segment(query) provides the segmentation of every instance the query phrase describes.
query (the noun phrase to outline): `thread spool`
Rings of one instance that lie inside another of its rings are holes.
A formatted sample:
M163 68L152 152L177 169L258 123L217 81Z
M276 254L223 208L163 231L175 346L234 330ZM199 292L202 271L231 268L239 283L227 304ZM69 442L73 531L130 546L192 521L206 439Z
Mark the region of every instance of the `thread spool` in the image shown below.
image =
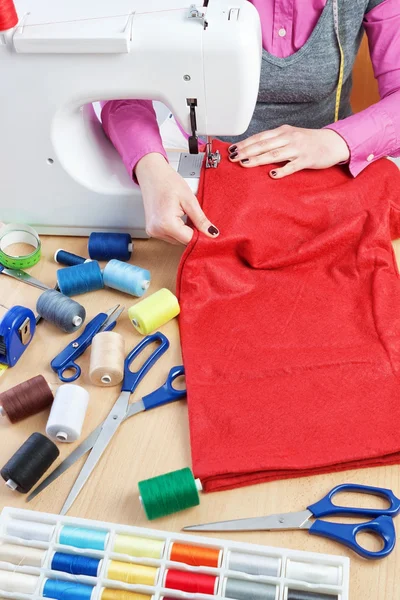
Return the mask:
M28 417L36 414L48 408L53 403L53 393L43 376L39 375L28 380L0 394L0 416L3 417L7 416L11 423L16 423Z
M23 566L42 567L43 565L46 554L46 550L36 548L23 545L10 544L6 543L2 543L0 546L0 561L12 564L13 565Z
M330 595L332 594L327 594L315 592L304 591L302 590L288 589L287 594L287 600L338 600L338 595L336 594Z
M39 480L59 455L59 450L51 440L41 434L36 432L31 435L9 460L0 472L1 475L10 489L23 493L28 493Z
M169 560L176 562L180 562L188 565L197 566L206 566L214 568L217 568L221 566L222 557L223 553L220 549L203 546L192 545L175 542L171 544L169 551Z
M37 302L36 309L38 313L42 318L51 323L66 333L71 333L78 330L86 319L86 312L84 307L70 298L55 290L46 290L39 298Z
M151 275L149 271L140 267L126 263L116 259L112 259L106 265L103 272L103 278L105 286L112 288L117 290L137 297L141 297L146 292L149 287L151 279Z
M91 262L91 259L88 259L62 249L58 249L54 255L54 260L57 264L61 264L67 266L73 266L85 263L86 262Z
M105 548L110 534L106 531L65 525L61 529L58 536L58 544L87 549L98 550L103 551Z
M92 600L94 597L94 593L95 587L84 584L68 581L45 579L42 588L42 596L45 598L50 598L56 600Z
M116 553L123 554L131 556L161 559L165 545L165 541L161 540L121 534L117 534L115 540L113 551Z
M134 327L143 335L148 335L161 327L179 314L180 310L179 304L177 298L167 288L163 288L131 307L128 312L129 317Z
M84 575L94 577L98 577L101 569L102 560L100 559L90 557L59 552L54 552L51 562L51 569L55 571L60 571L75 575Z
M164 587L185 592L215 595L217 590L219 578L215 576L201 573L196 573L170 569L166 571L164 579Z
M199 505L200 502L199 493L203 488L199 479L195 479L189 467L179 470L145 480L141 481L138 485L141 503L148 519L151 520Z
M153 586L156 585L159 569L157 568L143 565L124 562L120 561L110 560L108 565L107 574L108 579L121 581L130 584L137 584Z
M37 541L50 542L53 536L55 525L31 521L11 519L6 526L6 532L8 536L14 537L26 540Z
M67 296L73 296L93 291L99 290L104 288L103 276L98 261L93 261L69 267L62 268L57 271L57 280L60 291Z
M18 18L14 4L13 0L0 0L0 32L6 31L13 28L18 24Z
M33 594L38 586L39 576L29 575L24 573L0 570L0 590L7 592L14 592L26 594Z
M149 595L132 592L127 591L119 589L103 588L100 596L100 600L153 600L154 597Z
M101 232L94 232L90 234L88 244L88 251L90 258L101 261L107 261L113 259L117 259L121 261L128 261L131 257L133 246L132 239L130 234Z
M286 578L312 583L316 583L330 585L340 585L342 578L342 567L340 566L328 565L295 561L289 558L286 563Z
M112 331L98 333L93 339L91 348L89 374L90 380L93 384L100 386L113 386L117 385L123 380L124 372L125 346L124 338L119 334Z
M275 585L259 583L252 581L232 578L228 578L223 581L222 596L234 599L235 600L275 600L277 596L277 591L280 589Z
M246 554L237 552L229 551L228 558L228 569L258 576L272 576L277 577L279 574L281 563L280 559L275 557L265 556L253 554Z
M74 442L80 437L89 401L89 394L83 387L73 384L66 384L60 386L57 391L46 426L46 434L55 441L64 442Z

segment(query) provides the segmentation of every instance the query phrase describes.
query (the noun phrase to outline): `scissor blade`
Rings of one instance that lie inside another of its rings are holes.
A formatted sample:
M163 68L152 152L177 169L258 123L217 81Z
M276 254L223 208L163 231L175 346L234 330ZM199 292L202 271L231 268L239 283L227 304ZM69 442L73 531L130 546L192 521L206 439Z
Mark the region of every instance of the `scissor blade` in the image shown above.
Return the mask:
M99 331L100 332L101 332L105 331L114 326L115 326L117 320L124 310L125 307L119 308L120 306L118 303L117 305L110 309L104 314L108 315L106 320L101 327Z
M79 494L97 464L126 415L127 410L127 406L129 402L130 392L122 392L119 397L110 413L104 422L101 430L93 447L64 504L61 510L60 514L65 515L68 511Z
M268 516L217 522L184 527L183 530L194 531L207 531L211 532L222 531L251 531L284 530L297 529L302 528L307 529L312 525L307 520L313 515L309 510L299 512L280 514L276 514Z
M22 270L15 269L8 269L4 267L0 266L0 272L15 279L45 291L51 288Z

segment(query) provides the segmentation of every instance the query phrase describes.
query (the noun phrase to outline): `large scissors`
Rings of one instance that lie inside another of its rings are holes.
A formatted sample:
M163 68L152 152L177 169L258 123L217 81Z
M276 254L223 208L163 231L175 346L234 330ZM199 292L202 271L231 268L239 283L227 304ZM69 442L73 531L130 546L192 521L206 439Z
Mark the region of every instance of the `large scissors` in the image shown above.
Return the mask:
M309 506L303 511L211 523L184 527L183 530L200 531L259 531L300 529L307 530L311 534L326 537L347 546L361 556L368 559L378 559L386 557L393 551L396 541L396 535L392 517L396 516L400 511L400 499L395 496L391 490L383 488L352 484L343 484L335 487L324 497L319 501ZM331 501L336 494L343 492L356 492L381 497L388 501L389 507L380 509L339 506ZM382 539L383 549L374 552L366 550L357 541L356 536L362 532L368 532L376 535ZM356 524L345 524L320 520L311 521L311 517L325 517L328 516L340 516L373 517L374 519L367 522Z
M60 514L65 515L82 489L122 422L138 413L181 399L186 395L186 389L174 389L173 384L176 379L184 374L184 366L174 367L170 370L166 382L159 388L138 401L130 403L131 394L133 394L139 383L160 357L165 353L169 346L169 341L162 333L158 332L144 338L128 355L125 360L124 377L120 395L106 419L29 495L28 502L56 479L89 450L91 451L76 480L65 502ZM130 366L136 357L148 346L153 343L159 344L137 372L131 371Z

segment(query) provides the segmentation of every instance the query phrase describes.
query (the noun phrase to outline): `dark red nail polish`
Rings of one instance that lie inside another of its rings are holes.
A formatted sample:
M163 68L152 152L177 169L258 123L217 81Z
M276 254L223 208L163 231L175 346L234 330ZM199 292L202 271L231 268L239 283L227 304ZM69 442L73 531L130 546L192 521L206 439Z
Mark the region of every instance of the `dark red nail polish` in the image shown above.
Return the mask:
M247 157L246 159L242 159L241 162L242 163L248 163L249 161L249 160Z
M236 152L232 152L234 153L230 154L230 159L236 158L238 155L238 153Z
M233 152L237 149L237 145L232 145L234 146L230 146L228 149L228 150L231 154Z
M218 234L219 232L217 228L215 226L211 225L208 229L208 231L211 235L215 235L214 236Z
M277 174L277 171L273 170L271 170L270 173L274 178Z

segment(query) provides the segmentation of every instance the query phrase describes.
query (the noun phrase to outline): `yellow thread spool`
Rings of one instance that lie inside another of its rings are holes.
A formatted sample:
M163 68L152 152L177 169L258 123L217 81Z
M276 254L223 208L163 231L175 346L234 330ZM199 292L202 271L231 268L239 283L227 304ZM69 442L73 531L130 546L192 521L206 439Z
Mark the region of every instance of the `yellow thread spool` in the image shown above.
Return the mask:
M151 600L152 596L148 595L117 589L104 588L101 593L100 600Z
M164 550L165 542L161 540L119 534L116 537L115 544L113 550L116 553L126 554L132 556L159 559L161 558Z
M124 374L125 343L123 337L118 333L111 331L99 333L93 337L91 349L89 376L92 383L99 386L114 386L118 384L122 381Z
M124 562L111 560L108 567L107 576L109 579L116 580L131 584L139 584L152 586L156 585L156 582L158 574L158 568Z
M131 321L135 328L143 335L148 335L175 317L181 312L177 298L167 288L163 288L144 299L140 301L129 309L128 314Z

